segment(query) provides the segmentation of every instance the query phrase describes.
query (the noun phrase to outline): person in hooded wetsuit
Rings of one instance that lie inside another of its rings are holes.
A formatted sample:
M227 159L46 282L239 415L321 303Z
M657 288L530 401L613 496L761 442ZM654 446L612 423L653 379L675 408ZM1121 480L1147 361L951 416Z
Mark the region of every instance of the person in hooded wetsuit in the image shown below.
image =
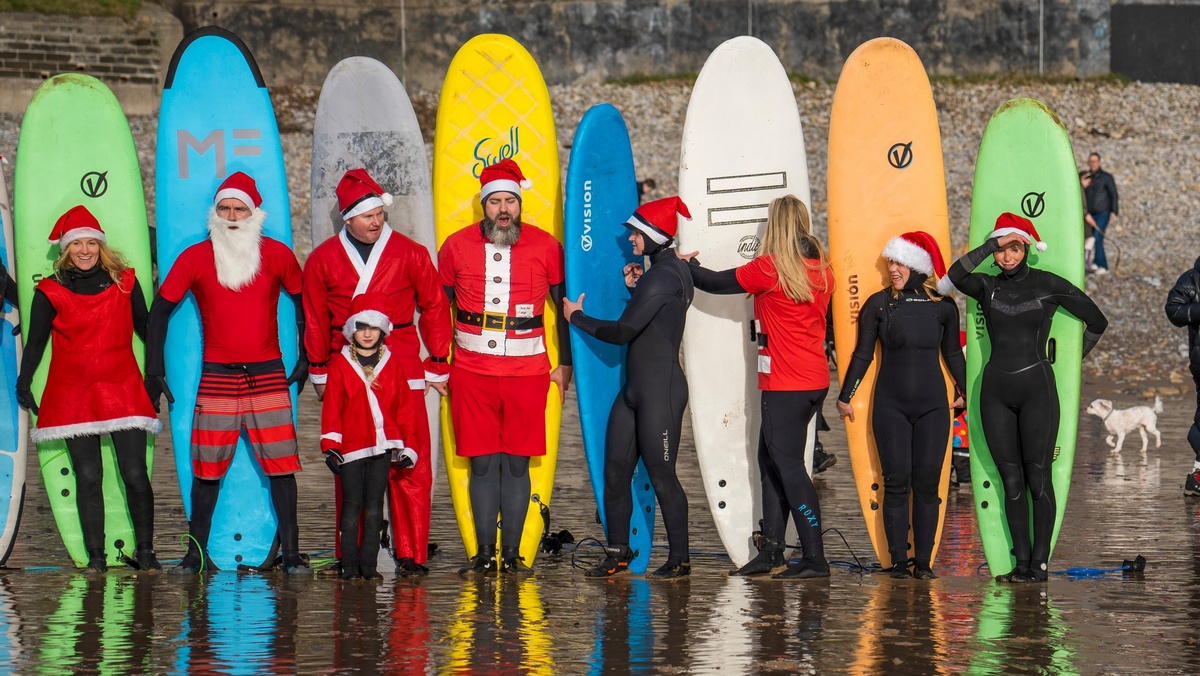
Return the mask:
M851 402L872 361L877 343L882 344L881 361L873 395L871 423L884 479L883 527L892 561L892 578L934 579L931 558L939 520L939 485L948 447L951 420L950 409L962 407L965 388L965 359L959 347L959 313L952 299L940 296L936 278L946 274L938 243L928 233L916 231L890 239L884 250L892 285L869 296L858 315L858 340L836 405L840 416L855 421ZM949 404L943 383L939 353L944 359L956 385L956 402ZM914 547L910 573L908 549L910 493Z
M758 361L761 414L758 461L762 483L762 531L756 557L730 575L759 575L776 571L776 578L828 577L830 573L823 551L819 501L805 462L805 446L809 422L820 410L829 386L829 368L824 349L829 301L834 285L829 261L818 240L812 234L807 208L796 196L787 195L770 202L766 232L758 257L738 268L714 273L695 264L690 268L697 288L715 294L753 294ZM794 518L804 558L782 571L786 561L784 538L789 513Z
M988 446L1004 484L1006 518L1016 561L1015 569L996 578L1005 582L1045 582L1056 508L1051 466L1059 422L1059 402L1054 374L1045 350L1054 315L1061 306L1084 323L1083 356L1089 353L1109 324L1103 313L1085 293L1060 276L1028 266L1028 244L1038 238L1032 222L1012 213L1001 214L989 239L954 263L947 275L955 287L981 304L991 345L991 355L983 370L978 415ZM971 272L991 256L1001 271L997 276ZM1033 536L1031 544L1027 493L1033 504ZM1046 247L1039 241L1038 250Z
M690 575L687 498L675 472L683 415L688 399L688 386L678 358L686 316L694 291L688 265L676 256L673 245L678 213L690 218L684 202L673 197L641 205L625 225L634 231L629 238L635 256L650 256L651 267L642 274L642 267L635 263L624 266L626 285L633 289L630 301L619 319L612 321L588 317L582 310L584 294L574 302L564 298L563 313L572 326L604 342L629 345L626 355L626 382L612 405L606 433L604 502L607 518L608 545L606 558L584 574L592 578L623 573L636 555L629 547L629 533L633 507L631 483L639 457L643 460L657 496L668 538L668 561L649 575L653 578L676 578Z
M1192 268L1182 274L1170 291L1164 308L1168 319L1175 327L1188 327L1188 341L1189 369L1196 387L1197 397L1197 405L1192 424L1187 434L1187 439L1195 455L1195 460L1185 480L1184 494L1194 496L1200 496L1200 258L1198 258Z
M139 570L161 570L153 549L154 499L147 463L147 433L156 434L162 429L147 392L131 345L134 333L144 338L148 313L145 296L132 268L127 267L118 253L108 247L100 224L84 206L76 206L59 218L50 240L62 249L51 274L39 282L33 296L26 345L16 386L17 402L39 417L31 438L36 442L63 440L73 467L80 528L89 560L86 570L93 573L106 572L105 498L101 436L110 434L136 539L135 562ZM40 408L30 389L48 342L54 346Z

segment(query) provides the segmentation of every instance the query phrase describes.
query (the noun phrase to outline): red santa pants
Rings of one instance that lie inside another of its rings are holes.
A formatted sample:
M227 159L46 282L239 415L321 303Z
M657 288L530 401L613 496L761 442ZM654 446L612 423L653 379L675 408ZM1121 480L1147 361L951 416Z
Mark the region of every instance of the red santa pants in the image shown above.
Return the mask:
M449 380L451 415L455 432L456 454L462 457L473 457L502 452L522 456L543 456L546 452L546 432L545 411L550 382L549 374L526 376L496 376L479 374L451 365Z

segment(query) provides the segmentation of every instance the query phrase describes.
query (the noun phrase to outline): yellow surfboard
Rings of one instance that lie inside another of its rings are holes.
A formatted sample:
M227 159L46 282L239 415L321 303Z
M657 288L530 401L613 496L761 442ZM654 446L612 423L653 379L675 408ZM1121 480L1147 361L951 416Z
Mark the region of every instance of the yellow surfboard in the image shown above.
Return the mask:
M485 167L507 157L516 161L533 186L522 194L522 220L543 229L562 241L563 231L559 157L552 109L548 91L538 66L525 48L508 36L484 33L469 40L453 58L441 91L435 134L433 174L434 213L439 248L449 235L482 219L479 173ZM539 508L550 503L556 462L561 414L560 393L553 385L548 392L546 415L547 454L530 461L531 493L520 550L527 564L533 565L545 525ZM448 400L443 401L441 415L445 461L457 522L468 556L475 556L477 544L469 495L469 460L457 456ZM545 319L546 348L553 368L558 365L557 332L558 317L553 305L547 300Z
M861 45L847 59L838 82L832 106L829 138L828 179L829 248L837 283L832 300L839 380L844 379L857 339L857 311L870 295L891 284L881 252L890 238L912 230L925 230L937 240L948 265L950 261L949 224L943 158L936 109L928 78L918 55L904 42L890 38L876 38ZM867 529L882 567L892 566L883 527L884 482L871 425L871 407L881 351L876 345L876 356L853 400L855 423L845 420L853 472ZM949 438L939 491L941 510L933 557L936 553L944 520L950 463ZM951 385L943 367L948 393Z

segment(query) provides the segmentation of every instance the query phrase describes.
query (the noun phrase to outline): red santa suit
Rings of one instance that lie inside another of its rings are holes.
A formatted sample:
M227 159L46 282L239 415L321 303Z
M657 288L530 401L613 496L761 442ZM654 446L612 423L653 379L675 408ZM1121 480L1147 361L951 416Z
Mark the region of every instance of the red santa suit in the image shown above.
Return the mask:
M454 325L455 354L451 374L453 396L451 402L458 455L468 457L504 452L519 455L536 456L545 454L545 432L544 413L551 364L546 351L543 313L551 287L564 281L563 248L553 236L528 222L522 223L520 237L512 247L495 245L483 235L479 222L448 236L439 252L439 270L443 286L453 287L457 306ZM479 393L478 397L461 396L467 391Z
M350 346L345 346L329 365L330 374L323 399L321 451L339 450L343 463L407 449L405 439L411 436L412 405L407 383L390 350L383 355L374 369L370 383L361 366L354 361Z
M450 333L449 304L426 248L385 225L365 263L344 230L315 248L305 264L303 301L306 320L305 345L310 363L310 379L317 384L325 384L331 365L341 359L338 354L347 341L342 331L353 297L370 292L384 298L393 329L384 342L398 370L394 376L406 379L411 401L407 408L411 433L405 440L406 444L419 458L414 467L405 470L393 465L389 479L389 509L395 556L411 558L418 564L426 562L431 504L432 473L430 434L425 408L424 390L426 380L434 382L447 380ZM422 361L420 354L422 339L431 357ZM340 482L335 479L336 504L340 505ZM412 322L417 309L421 313L415 328Z
M129 429L142 429L156 435L162 426L147 395L132 348L133 326L130 294L134 287L135 272L131 268L123 271L118 282L96 295L81 295L68 290L52 277L43 278L37 286L54 307L56 314L52 323L52 355L36 428L30 435L35 442L107 433Z

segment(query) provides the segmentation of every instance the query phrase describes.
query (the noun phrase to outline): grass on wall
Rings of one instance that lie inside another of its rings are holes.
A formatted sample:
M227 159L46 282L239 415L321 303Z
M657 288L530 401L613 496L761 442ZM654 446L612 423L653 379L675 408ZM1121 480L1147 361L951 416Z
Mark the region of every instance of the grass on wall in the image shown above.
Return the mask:
M75 16L111 16L132 19L142 6L142 0L0 0L0 12L31 12Z

